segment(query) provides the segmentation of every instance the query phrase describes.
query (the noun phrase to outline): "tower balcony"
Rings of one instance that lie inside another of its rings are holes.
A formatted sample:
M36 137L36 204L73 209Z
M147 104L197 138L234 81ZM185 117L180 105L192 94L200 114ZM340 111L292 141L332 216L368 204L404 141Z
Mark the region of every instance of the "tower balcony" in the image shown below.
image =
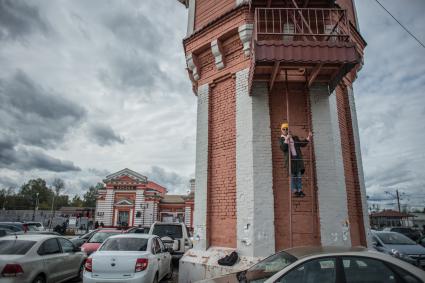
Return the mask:
M309 86L314 82L328 83L332 91L343 77L361 66L363 58L363 49L367 44L347 17L347 11L342 9L322 8L257 8L255 12L252 48L252 56L251 81L268 81L270 89L276 81L300 82L305 83Z

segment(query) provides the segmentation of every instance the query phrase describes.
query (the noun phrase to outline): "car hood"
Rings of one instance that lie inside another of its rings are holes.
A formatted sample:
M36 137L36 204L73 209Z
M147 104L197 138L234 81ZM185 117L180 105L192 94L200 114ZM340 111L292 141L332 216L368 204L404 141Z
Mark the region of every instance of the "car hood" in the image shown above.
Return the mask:
M218 277L207 279L200 281L198 281L198 283L202 282L203 283L213 283L211 282L218 283L239 283L239 279L238 281L237 276L238 273L232 273L230 274L229 274Z
M86 252L91 251L89 252L95 251L100 247L101 243L86 243L81 246L82 251Z
M393 249L405 254L421 254L425 255L425 248L420 245L416 244L417 245L394 245L386 244L385 247L390 250Z

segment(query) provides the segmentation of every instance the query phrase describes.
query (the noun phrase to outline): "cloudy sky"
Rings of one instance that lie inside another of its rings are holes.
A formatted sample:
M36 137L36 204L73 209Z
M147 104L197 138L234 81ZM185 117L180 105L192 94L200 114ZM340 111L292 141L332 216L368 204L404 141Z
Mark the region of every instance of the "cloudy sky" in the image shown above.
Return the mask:
M176 193L184 193L188 188L188 179L194 176L196 117L196 98L192 92L185 68L182 39L185 35L187 11L177 0L74 1L0 0L0 186L19 186L30 178L43 177L49 182L56 177L64 178L68 194L81 194L90 185L102 180L105 175L127 167L144 174ZM425 50L416 42L372 0L356 1L362 34L368 43L364 66L355 85L365 175L369 195L382 204L394 202L383 192L398 189L406 193L402 201L418 205L425 205L425 154L422 147L425 139ZM425 42L425 2L421 0L380 0L384 5L421 40Z

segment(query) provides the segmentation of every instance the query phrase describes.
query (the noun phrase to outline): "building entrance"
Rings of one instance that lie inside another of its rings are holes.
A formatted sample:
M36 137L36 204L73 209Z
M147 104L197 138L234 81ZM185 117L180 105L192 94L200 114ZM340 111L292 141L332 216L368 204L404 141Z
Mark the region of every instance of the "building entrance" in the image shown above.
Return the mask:
M118 214L118 225L121 226L128 226L129 224L129 211L119 211Z

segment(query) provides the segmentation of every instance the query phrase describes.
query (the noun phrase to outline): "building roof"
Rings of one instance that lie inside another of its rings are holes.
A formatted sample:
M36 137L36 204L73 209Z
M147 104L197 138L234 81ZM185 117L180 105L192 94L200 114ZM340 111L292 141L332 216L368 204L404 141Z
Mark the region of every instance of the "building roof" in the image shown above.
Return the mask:
M162 198L161 203L180 203L184 204L185 202L184 196L180 195L164 195L163 200Z
M401 218L414 217L414 215L402 212L400 212L392 210L383 210L383 211L371 213L370 217L390 217Z
M135 180L142 183L147 183L147 177L134 171L127 168L124 169L119 171L115 173L109 175L102 181L105 183L107 183L114 179L116 179L125 176L129 177L133 180Z

